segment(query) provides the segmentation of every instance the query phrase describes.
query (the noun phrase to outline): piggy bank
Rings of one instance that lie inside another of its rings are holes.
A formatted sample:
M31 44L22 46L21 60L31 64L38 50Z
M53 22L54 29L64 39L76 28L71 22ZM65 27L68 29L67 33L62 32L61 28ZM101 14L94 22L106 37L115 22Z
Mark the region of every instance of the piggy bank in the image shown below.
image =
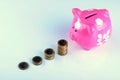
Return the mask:
M110 37L112 32L112 28L111 21L110 19L108 10L104 9L99 9L83 10L83 11L77 8L73 8L72 10L73 16L72 24L70 30L70 38L78 44L83 48L86 50L90 50L90 49L101 45L105 43Z

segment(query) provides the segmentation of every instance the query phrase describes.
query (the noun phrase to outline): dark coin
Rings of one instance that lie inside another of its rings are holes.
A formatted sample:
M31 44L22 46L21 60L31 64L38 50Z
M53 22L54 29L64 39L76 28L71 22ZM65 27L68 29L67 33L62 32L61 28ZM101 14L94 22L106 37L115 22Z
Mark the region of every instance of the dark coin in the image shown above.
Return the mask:
M39 56L35 56L34 58L33 56L32 62L34 65L38 65L42 64L42 58Z
M67 40L63 39L62 39L58 41L58 54L62 56L66 55L68 50L68 44Z
M26 70L29 66L30 65L26 62L23 62L19 63L18 67L22 70Z
M46 48L44 52L45 58L45 59L50 60L54 59L55 53L53 49L51 48L47 48L47 50Z

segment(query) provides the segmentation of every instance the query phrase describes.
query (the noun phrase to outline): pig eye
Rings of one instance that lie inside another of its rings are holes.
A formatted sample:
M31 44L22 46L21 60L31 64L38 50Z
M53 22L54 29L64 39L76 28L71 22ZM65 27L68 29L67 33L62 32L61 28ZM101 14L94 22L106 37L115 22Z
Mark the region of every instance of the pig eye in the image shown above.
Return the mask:
M84 18L86 19L90 18L98 14L96 13L94 14L92 14Z
M77 31L78 30L74 28L76 27L71 27L76 30L75 31L76 33Z
M76 27L71 27L76 30L75 31L76 33L77 31L78 30L74 28Z
M76 32L77 32L76 28L75 31Z

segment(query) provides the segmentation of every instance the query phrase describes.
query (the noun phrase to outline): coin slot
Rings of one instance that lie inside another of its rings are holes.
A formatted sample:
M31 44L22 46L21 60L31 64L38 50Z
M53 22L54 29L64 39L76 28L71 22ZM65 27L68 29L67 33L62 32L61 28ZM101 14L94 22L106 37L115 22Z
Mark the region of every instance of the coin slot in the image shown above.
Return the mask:
M96 13L94 14L92 14L84 18L86 19L90 18L98 14Z

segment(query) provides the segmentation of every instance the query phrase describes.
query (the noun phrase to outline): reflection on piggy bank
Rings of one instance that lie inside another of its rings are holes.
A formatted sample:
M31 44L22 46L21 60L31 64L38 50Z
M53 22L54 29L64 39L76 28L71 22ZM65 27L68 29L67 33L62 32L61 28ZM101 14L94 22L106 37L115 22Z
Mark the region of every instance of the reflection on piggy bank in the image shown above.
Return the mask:
M73 8L72 11L72 12L74 16L71 27L70 32L70 38L76 42L83 48L86 50L89 50L94 47L104 44L110 37L112 32L112 28L111 21L109 15L108 10L104 9L97 9L87 10L81 11L81 10L77 8Z

